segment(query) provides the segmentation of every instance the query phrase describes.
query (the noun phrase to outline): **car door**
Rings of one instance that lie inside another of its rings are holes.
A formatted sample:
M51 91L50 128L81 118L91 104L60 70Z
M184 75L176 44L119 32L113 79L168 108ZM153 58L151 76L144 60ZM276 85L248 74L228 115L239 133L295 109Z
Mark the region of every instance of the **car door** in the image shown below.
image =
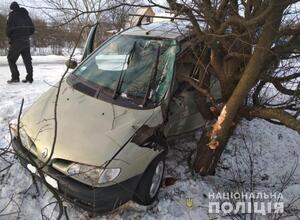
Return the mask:
M170 137L187 133L195 130L200 128L204 126L207 120L211 119L212 116L209 110L209 104L206 98L199 96L199 94L188 82L184 81L180 81L180 77L176 77L172 91L172 96L170 97L166 114L168 119L165 125L165 135ZM177 60L176 69L176 76L184 75L185 76L191 76L195 68L196 59L194 59L192 53L188 51L184 54ZM214 77L210 77L210 91L216 100L219 100L221 96L220 93L220 86L219 82L214 79Z
M175 91L170 101L167 114L168 115L168 119L165 125L165 134L167 137L179 135L187 133L200 128L205 124L205 120L202 115L199 111L197 104L194 97L198 95L196 91L190 86L185 83L176 83L175 87Z

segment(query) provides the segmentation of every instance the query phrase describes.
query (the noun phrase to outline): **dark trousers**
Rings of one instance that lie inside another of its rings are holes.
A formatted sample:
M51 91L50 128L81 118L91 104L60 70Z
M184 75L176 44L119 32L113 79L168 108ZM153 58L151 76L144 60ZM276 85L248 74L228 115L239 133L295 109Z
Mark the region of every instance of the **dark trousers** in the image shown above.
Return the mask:
M29 39L19 39L17 40L13 40L10 42L10 46L7 58L8 60L9 65L11 73L11 78L14 79L19 79L20 75L16 63L20 55L21 55L27 72L26 80L32 80L33 78L33 73L32 60L30 52L30 46Z

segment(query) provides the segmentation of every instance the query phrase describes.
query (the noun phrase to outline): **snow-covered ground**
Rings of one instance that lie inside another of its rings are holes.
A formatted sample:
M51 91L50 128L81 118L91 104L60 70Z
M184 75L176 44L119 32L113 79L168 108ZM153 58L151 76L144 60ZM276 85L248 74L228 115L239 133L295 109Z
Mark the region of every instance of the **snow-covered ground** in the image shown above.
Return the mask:
M198 219L202 220L211 219L229 219L231 218L208 213L209 200L209 194L221 192L263 192L267 193L282 192L285 204L290 209L283 215L289 215L284 219L299 219L300 199L300 169L298 165L298 160L300 153L300 136L295 131L257 119L250 121L244 121L238 126L223 155L215 176L207 177L201 177L193 174L187 161L196 146L195 141L199 137L200 131L192 137L187 137L173 142L167 160L167 167L165 176L175 178L176 182L172 185L161 189L157 201L150 207L139 206L133 202L129 202L114 212L108 215L95 217L92 219ZM2 155L0 151L0 219L56 219L58 209L55 203L45 206L54 201L52 194L38 182L38 192L29 173L17 161L12 154ZM25 110L45 91L58 81L65 69L64 62L67 58L56 56L33 57L34 67L34 83L9 85L5 82L10 78L10 74L5 57L0 57L0 145L2 149L8 146L9 142L8 122L17 117L22 97L25 99ZM75 207L71 204L65 203L69 219L90 219L89 214ZM24 66L20 65L21 78L25 77L25 71ZM188 198L192 199L193 205L187 205ZM11 164L10 169L4 169ZM261 216L257 219L266 219ZM238 220L238 216L233 216Z

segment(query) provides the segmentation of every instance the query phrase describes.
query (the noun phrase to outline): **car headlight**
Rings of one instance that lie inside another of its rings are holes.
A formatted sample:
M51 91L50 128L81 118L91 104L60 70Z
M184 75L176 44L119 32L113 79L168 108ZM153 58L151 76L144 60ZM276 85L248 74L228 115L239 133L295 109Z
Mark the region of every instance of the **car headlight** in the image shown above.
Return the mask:
M110 182L114 180L119 174L120 172L120 168L106 168L108 169L103 169L103 170L100 176L98 183L100 184Z
M108 168L104 169L99 167L86 165L77 163L73 163L68 169L67 171L69 175L89 183L93 185L106 183L112 181L118 176L120 172L120 168Z

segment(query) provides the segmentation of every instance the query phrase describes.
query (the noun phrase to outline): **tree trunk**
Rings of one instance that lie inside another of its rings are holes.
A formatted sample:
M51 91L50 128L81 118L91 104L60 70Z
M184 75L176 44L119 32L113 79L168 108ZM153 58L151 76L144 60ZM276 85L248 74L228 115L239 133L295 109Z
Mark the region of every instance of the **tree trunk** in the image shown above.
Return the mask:
M215 149L208 147L208 143L210 142L210 134L209 130L204 130L201 137L199 142L197 145L197 150L195 159L194 164L194 170L198 173L203 176L210 175L214 175L215 173L215 169L218 161L222 153L222 148L225 147L226 143L222 146L218 147Z
M242 105L250 90L256 83L268 54L274 38L277 36L280 23L284 9L283 5L279 4L273 6L274 8L266 20L261 36L249 61L237 85L226 103L223 107L221 112L216 122L212 125L210 129L204 131L202 136L198 144L196 157L194 163L194 169L201 175L213 175L218 162L221 155L236 125L236 120L238 112Z

